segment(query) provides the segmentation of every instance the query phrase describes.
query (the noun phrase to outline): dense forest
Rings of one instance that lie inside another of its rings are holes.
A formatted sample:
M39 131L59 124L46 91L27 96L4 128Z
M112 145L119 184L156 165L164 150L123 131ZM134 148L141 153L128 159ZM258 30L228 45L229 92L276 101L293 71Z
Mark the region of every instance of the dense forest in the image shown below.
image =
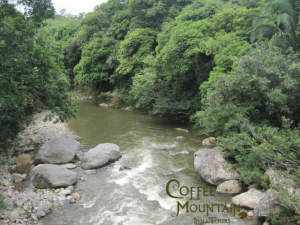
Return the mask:
M202 130L208 135L217 137L219 144L225 148L227 159L233 162L240 173L239 179L246 185L257 183L265 190L271 186L265 171L272 166L281 171L283 175L292 179L299 188L300 182L300 69L299 46L300 24L300 2L296 0L124 0L111 0L95 7L93 12L72 16L56 15L51 0L23 0L17 2L25 7L25 13L18 12L15 4L8 0L1 0L0 7L0 118L0 147L3 152L16 139L18 131L29 121L31 113L44 109L51 109L53 113L49 115L48 120L56 114L64 122L76 114L73 90L95 94L96 101L109 103L116 107L131 106L135 109L145 111L154 116L168 118L192 124L195 129ZM276 198L280 208L267 218L274 224L294 223L300 219L299 194L291 195L282 186L275 186L282 193Z

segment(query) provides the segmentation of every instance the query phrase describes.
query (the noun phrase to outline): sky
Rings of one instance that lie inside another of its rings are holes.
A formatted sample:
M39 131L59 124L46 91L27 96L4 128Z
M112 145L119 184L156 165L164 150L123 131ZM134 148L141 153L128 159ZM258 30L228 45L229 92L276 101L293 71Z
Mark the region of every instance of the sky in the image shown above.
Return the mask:
M68 14L77 15L82 12L87 12L85 13L92 12L95 6L108 1L106 0L52 0L52 2L55 8L57 14L62 9L66 9L66 13Z

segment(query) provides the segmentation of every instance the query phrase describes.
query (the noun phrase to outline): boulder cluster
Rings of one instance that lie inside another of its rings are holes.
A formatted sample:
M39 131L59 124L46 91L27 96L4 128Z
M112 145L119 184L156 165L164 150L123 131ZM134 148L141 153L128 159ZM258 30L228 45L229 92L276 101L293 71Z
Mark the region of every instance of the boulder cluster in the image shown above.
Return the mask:
M66 203L75 203L79 201L80 195L76 190L76 182L86 180L88 175L95 174L97 169L114 162L121 157L120 149L117 145L109 143L100 144L86 152L81 162L76 154L80 146L79 137L67 131L65 124L61 123L55 124L45 123L38 120L37 125L30 127L21 135L21 139L17 144L15 150L18 156L9 158L9 162L10 166L2 166L0 169L0 192L4 198L4 202L6 209L0 213L0 224L40 224L39 219L52 212L53 208L62 207ZM22 184L22 182L31 182L35 188L34 190L17 190L16 187ZM85 177L79 175L77 168L81 166L84 171ZM50 139L40 134L44 132L50 135ZM60 132L49 132L52 130L56 131L57 126L61 128ZM9 170L14 172L8 172Z
M236 178L239 174L238 172L233 170L231 164L226 161L223 156L224 154L224 149L218 146L214 147L210 141L212 138L204 140L204 146L210 146L214 148L205 149L195 152L194 157L194 167L198 174L207 182L216 186L216 192L230 194L239 194L232 198L232 203L246 209L251 209L248 213L248 217L267 217L271 210L276 210L277 206L275 200L278 193L273 189L269 189L265 192L258 189L258 185L252 185L248 187L243 186L241 182ZM272 185L284 185L284 188L292 195L298 195L300 200L300 191L296 184L291 179L281 176L280 172L271 167L266 171L266 175L268 175Z

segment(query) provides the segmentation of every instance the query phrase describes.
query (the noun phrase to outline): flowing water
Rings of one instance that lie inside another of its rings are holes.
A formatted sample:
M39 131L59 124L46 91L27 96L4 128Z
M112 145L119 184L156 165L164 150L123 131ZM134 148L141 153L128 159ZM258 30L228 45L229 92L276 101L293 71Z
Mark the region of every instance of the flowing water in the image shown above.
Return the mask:
M178 217L172 217L171 213L177 213L177 200L183 205L188 201L192 204L230 204L233 196L218 194L214 196L200 196L200 200L190 201L188 196L179 200L168 196L166 189L167 182L173 179L179 180L181 186L192 187L211 187L194 171L193 158L194 152L202 148L201 137L195 137L197 133L187 126L171 121L150 117L140 112L100 107L93 102L79 101L77 119L72 119L69 123L69 127L81 137L82 148L79 153L79 157L82 157L83 152L102 143L113 143L119 146L123 157L114 163L97 170L96 174L89 175L86 181L78 181L76 185L76 192L80 193L81 197L79 202L74 204L66 204L64 208L58 209L53 212L43 220L43 224L85 224L122 225L155 225L159 224L170 225L194 225L195 219L212 217L230 219L230 224L245 224L249 225L260 224L260 222L250 219L241 220L230 212L215 212L206 217L206 213L194 212L187 212L181 208ZM173 195L179 196L178 190L173 190L174 181L169 189ZM130 167L131 170L118 170L122 166ZM188 129L189 133L176 130L175 128ZM177 140L176 136L183 136L185 140ZM81 169L77 167L76 172L83 174Z

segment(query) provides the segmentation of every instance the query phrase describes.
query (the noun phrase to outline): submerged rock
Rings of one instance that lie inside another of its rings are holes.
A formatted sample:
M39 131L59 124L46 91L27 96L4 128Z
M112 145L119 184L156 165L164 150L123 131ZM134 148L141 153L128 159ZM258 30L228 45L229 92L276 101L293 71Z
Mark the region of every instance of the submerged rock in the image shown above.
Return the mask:
M73 159L77 151L80 144L80 143L70 136L64 136L66 137L54 138L45 142L45 143L40 149L34 161L36 165L37 164L41 163L56 164L68 163L69 162Z
M100 144L94 148L89 150L89 151L84 154L83 159L81 165L83 169L96 169L114 162L120 158L121 158L120 148L117 145L109 143L104 143L106 144Z
M32 156L28 154L20 154L22 155L18 155L15 161L16 164L20 164L22 165L29 164L31 162L32 158Z
M182 136L178 136L177 135L176 140L183 140L186 139Z
M119 168L119 171L127 170L131 170L131 168L130 167L122 166Z
M107 107L109 106L105 103L101 103L100 105L99 103L99 106L103 107Z
M190 132L188 130L179 128L174 128L178 131L182 131L188 133Z
M32 179L33 185L38 188L52 188L65 187L69 186L73 184L77 181L77 173L76 173L65 168L57 165L46 164L42 164L35 167L32 171L33 172Z
M195 153L194 164L196 170L201 177L207 182L214 185L218 185L225 181L234 179L234 178L239 175L235 172L230 171L230 165L223 157L223 151L224 149L220 147L214 147L216 148L200 150Z

